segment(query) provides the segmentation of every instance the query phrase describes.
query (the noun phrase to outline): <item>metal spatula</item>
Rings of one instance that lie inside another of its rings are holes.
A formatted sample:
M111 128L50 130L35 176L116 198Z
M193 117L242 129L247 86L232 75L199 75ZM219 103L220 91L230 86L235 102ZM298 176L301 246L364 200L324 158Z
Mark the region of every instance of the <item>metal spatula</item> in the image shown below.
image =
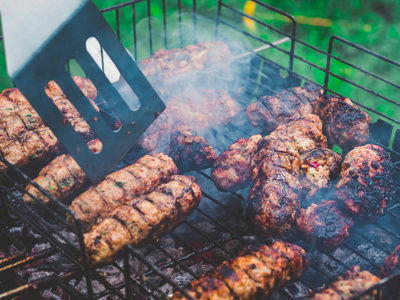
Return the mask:
M50 0L0 0L0 7L3 29L8 73L17 86L92 181L96 182L106 175L111 169L133 145L143 132L148 128L165 106L157 94L102 16L92 1L83 0L54 1ZM63 116L45 92L45 85L54 79L72 103L103 143L102 151L97 154L92 153L70 124L65 124ZM119 131L113 131L85 97L66 70L66 63L71 59L75 59L121 122ZM105 53L109 56L121 75L120 82L112 84L87 50L87 41L95 38ZM135 112L129 108L129 100L133 101L136 96L141 105ZM131 93L132 99L127 99L127 86Z

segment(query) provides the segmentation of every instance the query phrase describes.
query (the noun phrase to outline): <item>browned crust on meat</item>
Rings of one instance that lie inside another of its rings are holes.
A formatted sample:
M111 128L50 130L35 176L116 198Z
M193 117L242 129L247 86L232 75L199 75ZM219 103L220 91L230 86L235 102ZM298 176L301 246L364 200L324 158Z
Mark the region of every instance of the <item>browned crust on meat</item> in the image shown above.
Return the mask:
M383 277L387 277L391 275L396 272L399 272L400 268L400 246L398 246L385 260L382 266L381 271L381 276Z

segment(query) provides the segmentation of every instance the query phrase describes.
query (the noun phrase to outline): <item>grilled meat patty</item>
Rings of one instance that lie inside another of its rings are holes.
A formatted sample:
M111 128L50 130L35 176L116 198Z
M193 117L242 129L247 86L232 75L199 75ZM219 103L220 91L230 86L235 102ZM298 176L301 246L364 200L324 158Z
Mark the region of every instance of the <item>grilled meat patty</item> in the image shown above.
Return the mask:
M276 129L279 124L284 124L302 117L314 112L317 107L318 99L322 91L320 88L314 85L307 84L303 87L296 87L285 90L273 96L264 96L248 106L246 110L246 114L254 127L261 126L263 130L268 133Z
M350 150L355 147L365 144L369 139L369 125L371 120L367 113L352 103L350 99L333 95L325 95L320 97L317 112L318 115L321 119L325 126L324 125L330 145L336 144L346 151Z
M258 235L269 237L281 236L289 230L295 222L299 212L300 204L297 195L294 191L298 185L299 158L299 154L294 144L288 140L265 137L259 143L259 151L253 159L253 161L257 161L253 170L253 176L252 186L249 193L248 214L250 221Z
M177 174L178 170L172 159L161 153L142 156L135 163L108 175L102 182L95 186L91 187L85 192L75 198L69 207L76 217L81 223L83 229L86 230L101 220L107 218L114 209L120 204L130 201L136 197L154 190L156 186L162 182L167 181L172 175ZM73 225L74 220L69 214L66 219Z
M297 221L297 227L300 233L305 237L308 242L313 244L323 250L333 250L340 246L349 235L349 229L353 224L352 219L341 212L336 206L336 202L323 200L319 205L313 204L306 209L301 209L300 215Z
M387 277L394 273L399 271L400 269L400 244L385 260L382 266L381 271L381 276L383 277Z
M168 148L172 135L179 131L184 131L189 130L194 133L217 126L225 126L233 120L239 114L240 110L236 103L227 92L220 90L203 89L197 93L182 93L171 98L165 110L145 132L139 142L144 149L148 152L162 152Z
M180 132L181 131L172 134L169 148L167 152L168 154L174 161L180 171L187 172L191 170L199 170L212 167L213 163L217 158L215 151L211 145L207 141L204 137L194 135L191 131L186 131Z
M360 147L357 147L348 153L343 162L339 180L336 186L336 197L338 202L353 218L363 222L371 222L382 214L387 202L391 197L394 189L393 186L394 166L389 155L382 147L372 144L368 144Z
M320 300L344 300L356 296L379 282L381 280L367 271L362 271L360 267L356 265L352 267L341 276L334 282L328 285L328 287L322 291L315 294L307 299ZM370 299L370 296L365 296L369 298L360 298L363 299Z
M18 167L22 167L37 161L41 161L46 157L50 156L59 151L59 143L57 139L50 129L45 125L40 117L27 100L17 88L4 90L0 95L0 154L12 164ZM63 114L72 124L76 124L75 129L83 137L89 137L88 129L82 125L83 119L69 101L62 93L61 89L52 81L46 86L46 92ZM92 101L96 98L96 90L90 80L75 76L73 79L84 94ZM0 163L0 169L6 171L7 167L2 163Z
M164 96L170 96L176 89L170 86L174 84L177 85L183 81L187 84L189 80L199 73L214 71L219 69L226 70L230 65L226 63L231 58L231 52L228 45L220 41L213 42L204 42L197 45L189 45L182 49L172 49L168 50L164 49L157 50L151 57L140 62L139 66L143 73L158 90Z
M88 179L83 171L73 158L68 154L64 154L54 159L45 167L40 171L38 177L33 180L35 182L51 194L61 201L65 201L72 195L82 189L88 181ZM50 199L32 185L28 184L25 190L46 204L50 203ZM96 139L89 142L88 146L92 151L96 153L100 151L102 146L100 140ZM25 203L34 204L34 200L27 194L24 194L23 199Z
M231 145L229 147L226 151L222 152L215 162L211 174L217 188L221 191L231 191L240 189L247 185L251 178L252 170L251 162L258 148L258 143L262 136L260 135L255 135L249 138L241 138Z
M172 231L190 215L200 202L201 198L201 190L194 177L190 176L172 175L167 183L160 184L155 190L146 195L140 196L132 199L115 207L108 217L91 229L92 230L84 235L84 242L87 254L90 264L94 266L112 262L119 251L126 245L140 246L147 242L158 239L166 233Z
M330 188L331 184L331 180L339 175L339 173L342 161L342 157L337 153L329 149L321 147L319 147L303 152L300 158L300 175L299 179L301 188L301 196L302 202L308 203L310 198L314 197L319 190Z
M245 250L237 257L223 263L218 267L209 273L192 282L185 290L187 294L195 299L202 299L206 300L217 299L261 299L265 298L288 281L294 278L300 277L303 272L308 266L308 259L305 251L298 246L280 241L276 241L270 246L265 245L257 247L253 246ZM172 299L187 299L179 290L173 295Z

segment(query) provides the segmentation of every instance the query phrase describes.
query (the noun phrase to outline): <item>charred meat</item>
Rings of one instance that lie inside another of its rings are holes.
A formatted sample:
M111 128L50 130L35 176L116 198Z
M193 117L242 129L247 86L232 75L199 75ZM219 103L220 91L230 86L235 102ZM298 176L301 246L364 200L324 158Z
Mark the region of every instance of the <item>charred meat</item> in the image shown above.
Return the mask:
M342 159L339 154L327 148L318 147L313 149L305 151L300 158L300 175L299 179L301 187L301 197L306 203L306 199L314 197L319 190L329 188L331 185L331 180L339 175Z
M301 209L300 216L297 221L297 227L300 232L306 239L310 243L316 245L319 249L331 251L340 246L349 235L349 229L353 224L352 219L341 212L336 206L336 202L323 200L319 205L313 204L306 209Z
M231 145L229 147L226 151L222 152L221 154L214 163L211 175L217 188L222 191L231 191L240 189L247 185L251 178L252 170L251 162L258 148L258 143L261 138L261 135L255 135L249 138L241 138Z
M367 113L352 103L350 99L333 95L325 95L320 97L317 113L324 124L328 139L330 144L336 144L346 151L350 150L355 147L365 144L369 139L369 124L371 120Z
M381 273L382 277L387 277L394 273L399 271L400 269L400 246L398 246L385 260L381 269Z
M81 190L87 182L88 179L83 171L73 158L68 154L64 154L54 159L45 167L40 171L38 177L33 180L35 182L51 194L61 201L65 201L72 195ZM46 204L50 202L49 198L32 185L28 184L26 188L27 192L28 192ZM95 153L101 150L101 144L100 140L96 139L88 142L88 147ZM25 203L33 204L34 200L28 194L24 194L23 199Z
M145 243L159 238L166 233L172 231L189 216L199 203L201 199L201 190L194 177L190 176L173 175L167 183L160 184L155 190L148 194L130 200L116 207L107 218L92 228L91 231L85 234L84 239L85 246L90 264L94 266L112 262L119 251L126 245L132 245L137 247Z
M288 281L294 278L300 277L303 272L308 266L308 261L306 253L303 249L295 245L280 241L276 241L270 246L265 245L257 247L253 246L245 250L237 257L225 262L210 273L201 277L197 280L191 283L185 290L187 294L195 299L261 299L265 298L272 293L272 291L282 286ZM171 299L186 299L186 297L180 292L176 292Z
M296 87L285 90L273 96L264 96L257 100L256 102L249 105L246 110L246 114L254 126L259 126L263 127L263 130L268 133L276 129L279 124L284 124L313 113L317 107L317 101L322 91L320 88L314 85L307 84L303 87Z
M343 276L338 277L338 280L330 284L327 288L322 291L315 294L307 299L320 300L324 300L349 299L356 296L362 292L373 286L381 280L367 271L362 271L359 266L354 266L342 275ZM360 299L370 299L370 296L366 296ZM376 290L371 296L376 296Z
M204 137L194 135L191 131L185 131L183 132L179 132L172 134L169 149L167 152L168 154L174 161L180 171L187 172L191 170L199 170L211 167L217 156L214 150Z
M382 147L371 144L364 145L366 146L357 147L348 153L343 162L339 181L336 185L336 197L338 202L353 218L363 222L371 222L381 215L386 206L387 201L391 198L393 191L393 185L394 167L389 155Z
M178 171L176 166L171 158L163 154L146 155L136 161L135 163L109 175L99 184L90 188L73 200L69 207L74 213L76 218L79 219L84 230L88 229L102 219L107 218L112 211L120 204L133 200L137 196L147 193L155 189L158 184L167 180ZM73 223L73 218L70 216L66 217L70 223Z

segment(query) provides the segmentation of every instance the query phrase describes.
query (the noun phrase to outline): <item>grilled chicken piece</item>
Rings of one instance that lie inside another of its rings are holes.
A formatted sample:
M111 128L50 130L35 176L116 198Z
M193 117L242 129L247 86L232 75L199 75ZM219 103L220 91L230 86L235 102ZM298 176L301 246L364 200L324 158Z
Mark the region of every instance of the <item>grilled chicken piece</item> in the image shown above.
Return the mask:
M363 222L372 222L381 215L394 191L393 182L394 170L394 166L388 153L382 147L372 144L368 144L360 147L357 147L348 153L343 162L339 180L336 186L336 197L339 205L343 206L344 208L353 218Z
M313 204L306 209L301 209L300 216L297 220L297 227L301 234L303 234L307 241L315 245L320 249L330 251L339 247L349 235L349 229L353 224L352 219L341 212L336 206L336 202L323 200L319 205Z
M381 269L381 275L383 278L389 276L394 273L399 271L400 269L400 244L385 260Z
M258 148L258 143L262 137L261 135L255 135L249 138L241 138L231 145L229 147L226 151L222 152L221 154L214 163L211 175L218 190L223 191L231 191L240 189L247 185L251 178L252 170L251 162Z
M209 72L219 69L226 70L229 66L227 62L231 56L231 52L228 45L220 41L213 42L204 42L197 45L189 45L182 49L173 49L169 50L163 49L157 50L150 58L140 61L139 66L143 73L149 80L159 91L164 96L169 96L175 89L169 85L177 84L183 80L186 82L195 76L198 72Z
M276 241L270 246L265 245L258 247L253 246L245 250L237 257L225 262L210 273L203 276L189 285L185 290L187 294L195 299L207 300L216 299L263 299L282 286L288 281L294 278L300 277L303 272L308 266L308 261L306 253L303 249L295 245L280 241ZM187 299L179 290L173 295L172 299Z
M193 176L172 175L167 183L160 184L155 190L148 194L130 200L116 207L109 216L100 223L93 227L90 232L84 235L84 242L88 258L91 265L96 266L101 264L110 263L114 260L118 252L126 245L130 244L136 247L140 246L150 241L158 239L166 233L172 231L190 215L200 202L201 198L201 189Z
M250 220L257 234L266 237L272 237L281 236L289 230L295 222L299 212L300 204L297 195L294 191L298 186L298 177L300 157L296 147L289 140L264 137L259 143L259 151L253 159L253 182L249 194L248 200L249 200L248 213Z
M45 157L50 156L59 150L59 144L57 139L51 131L43 122L37 113L18 89L14 88L4 90L0 95L0 154L12 164L18 167L22 167L30 163L37 161L42 161ZM88 137L88 132L85 128L82 132L79 128L83 126L79 120L83 120L79 114L65 96L61 96L62 90L51 81L46 88L46 93L60 109L63 114L71 123L80 125L75 128L83 137ZM83 79L76 75L73 79L81 89L84 94L88 96L91 101L96 97L96 89L88 79ZM0 162L0 169L6 171L7 167Z
M322 123L318 116L311 114L309 114L301 118L290 122L286 124L282 124L277 127L268 137L275 138L281 138L283 137L292 141L299 152L301 154L306 151L318 147L327 147L327 140L322 131Z
M339 154L327 148L318 147L304 152L303 153L300 158L300 175L299 179L301 187L301 196L302 202L309 202L308 200L316 195L319 190L331 188L331 180L339 175L342 159Z
M172 135L168 152L167 150L168 155L172 158L179 169L181 171L187 172L191 170L199 170L211 167L217 156L214 150L204 137L194 135L191 131L185 131L181 132L178 132Z
M317 293L307 299L320 300L344 300L349 299L356 296L362 292L373 286L381 280L367 271L362 271L359 266L354 266L339 277L338 276L338 280L330 284L327 288L322 291ZM377 296L377 292L375 290L372 295L367 295L359 299L377 299L372 296Z
M338 144L343 150L347 151L357 146L365 144L369 139L369 125L371 120L367 113L352 103L350 99L333 95L325 95L320 97L317 113L324 124L330 144Z
M35 182L61 201L66 201L69 197L82 189L88 181L88 179L83 171L73 158L68 154L64 154L57 157L53 160L45 167L40 171L38 177L33 180ZM46 204L50 203L50 199L32 185L28 184L25 190ZM88 147L95 153L99 152L102 148L102 144L100 140L96 139L88 142ZM34 204L34 200L28 194L24 194L23 199L25 203Z
M196 94L190 93L182 93L171 98L165 110L146 131L140 141L141 146L148 152L155 152L165 151L169 146L172 134L174 134L178 131L182 132L188 130L194 132L198 132L202 130L220 126L225 126L235 118L239 114L240 109L228 93L222 90L209 90L205 89Z
M83 230L86 230L103 219L107 218L114 209L120 204L130 201L136 197L154 190L157 185L168 180L172 175L177 174L178 170L172 159L161 153L142 156L135 163L109 175L99 184L90 188L85 192L75 198L69 207L79 221L80 220ZM72 225L74 222L73 218L69 215L67 219Z
M307 84L303 87L296 87L285 90L273 96L266 96L262 97L255 102L249 105L246 110L246 114L254 127L260 126L263 127L263 130L268 133L276 129L279 124L284 124L313 113L317 107L317 101L322 91L320 88L314 85Z

